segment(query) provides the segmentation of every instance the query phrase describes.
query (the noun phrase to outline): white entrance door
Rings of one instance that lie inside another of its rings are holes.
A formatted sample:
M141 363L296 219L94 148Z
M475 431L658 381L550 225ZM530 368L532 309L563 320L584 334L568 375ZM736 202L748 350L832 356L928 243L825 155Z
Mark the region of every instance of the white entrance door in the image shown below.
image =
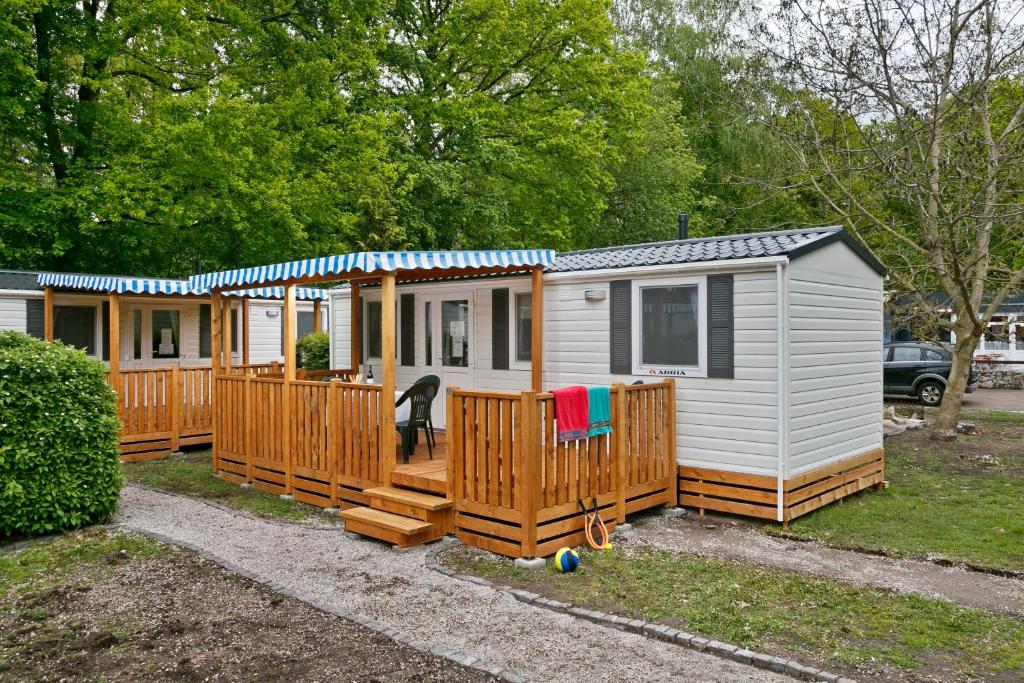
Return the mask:
M445 295L424 297L422 311L425 332L424 345L425 368L428 374L436 374L440 379L440 392L433 405L433 419L435 427L443 430L446 417L446 392L448 387L472 388L475 384L475 370L472 358L473 345L472 332L472 299L468 297Z

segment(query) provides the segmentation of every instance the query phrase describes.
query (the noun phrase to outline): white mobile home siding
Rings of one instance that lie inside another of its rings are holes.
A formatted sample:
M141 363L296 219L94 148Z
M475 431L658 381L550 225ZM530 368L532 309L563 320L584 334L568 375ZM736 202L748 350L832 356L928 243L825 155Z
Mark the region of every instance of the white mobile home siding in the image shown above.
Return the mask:
M879 448L882 444L882 312L883 278L844 244L836 242L793 261L788 268L789 310L789 340L788 477Z
M736 379L677 378L677 458L682 464L773 476L778 472L777 296L775 266L752 273L734 268ZM583 293L589 289L608 290L612 276L581 274L545 276L544 295L544 379L546 387L586 384L630 383L637 379L653 380L650 376L610 374L610 300L586 301ZM514 367L514 348L510 348L513 370L492 370L491 289L508 287L511 293L530 290L529 278L504 278L483 281L397 287L397 294L416 293L416 368L397 366L396 387L403 388L427 371L423 366L422 297L435 294L449 294L473 298L473 337L469 345L474 388L489 390L522 390L530 388L529 366ZM334 368L349 366L349 298L347 289L332 291ZM634 287L646 280L669 278L676 274L690 277L731 270L718 263L708 268L653 273L627 269L616 271L614 279L632 279ZM378 291L369 288L364 295L368 300L379 296Z
M724 379L677 377L677 459L680 464L772 476L778 471L776 274L773 269L754 272L735 272L734 287L735 333L735 379ZM545 381L548 385L628 383L652 377L610 374L610 301L589 302L584 299L585 289L607 289L611 278L593 279L580 272L571 278L545 283ZM614 279L632 279L634 288L645 280L670 278L673 273L661 271L654 275L623 269ZM685 270L686 277L712 272ZM719 263L713 272L727 272Z
M0 331L5 330L11 330L23 333L26 333L27 320L26 295L6 294L0 291Z

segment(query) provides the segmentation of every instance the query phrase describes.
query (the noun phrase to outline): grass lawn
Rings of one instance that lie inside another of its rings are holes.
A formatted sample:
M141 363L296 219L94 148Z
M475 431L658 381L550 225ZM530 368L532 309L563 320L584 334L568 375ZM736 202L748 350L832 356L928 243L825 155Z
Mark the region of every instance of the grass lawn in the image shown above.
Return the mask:
M887 491L867 491L793 521L787 534L819 539L837 547L880 550L896 555L927 556L996 569L1024 572L1024 415L1005 412L965 414L982 432L976 436L960 435L955 442L930 442L927 430L910 431L885 440ZM780 533L781 527L769 524L763 528L770 533Z
M887 680L961 680L971 677L1017 680L1024 676L1024 622L938 601L853 586L834 580L655 549L645 545L624 544L609 552L583 552L580 570L563 576L550 565L543 572L518 569L509 560L465 546L446 551L441 561L461 571L596 609L666 623L691 632L810 663L857 678Z
M300 521L306 520L316 515L319 522L328 522L334 520L340 525L341 519L320 514L320 508L282 499L277 496L251 488L246 488L218 479L211 470L211 451L198 451L153 460L123 464L125 480L174 493L208 499L262 516Z

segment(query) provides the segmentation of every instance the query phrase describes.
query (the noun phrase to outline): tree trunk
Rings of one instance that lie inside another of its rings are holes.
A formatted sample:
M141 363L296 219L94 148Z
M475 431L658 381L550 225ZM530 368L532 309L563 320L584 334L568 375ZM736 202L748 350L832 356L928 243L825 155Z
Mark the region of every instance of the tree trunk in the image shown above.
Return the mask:
M956 438L961 407L975 351L981 337L957 330L957 341L953 353L953 360L948 382L938 414L929 437L934 440L951 440Z

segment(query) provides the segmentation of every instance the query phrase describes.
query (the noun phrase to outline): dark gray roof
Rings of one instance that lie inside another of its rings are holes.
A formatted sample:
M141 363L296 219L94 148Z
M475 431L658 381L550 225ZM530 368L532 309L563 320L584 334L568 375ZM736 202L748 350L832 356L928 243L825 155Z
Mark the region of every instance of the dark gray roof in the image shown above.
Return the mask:
M793 259L836 241L844 241L876 271L884 276L885 268L872 253L855 240L840 225L787 231L769 232L631 245L558 253L548 272L568 272L719 261L786 255Z
M41 290L44 288L37 284L38 272L33 271L7 270L0 269L0 290Z

